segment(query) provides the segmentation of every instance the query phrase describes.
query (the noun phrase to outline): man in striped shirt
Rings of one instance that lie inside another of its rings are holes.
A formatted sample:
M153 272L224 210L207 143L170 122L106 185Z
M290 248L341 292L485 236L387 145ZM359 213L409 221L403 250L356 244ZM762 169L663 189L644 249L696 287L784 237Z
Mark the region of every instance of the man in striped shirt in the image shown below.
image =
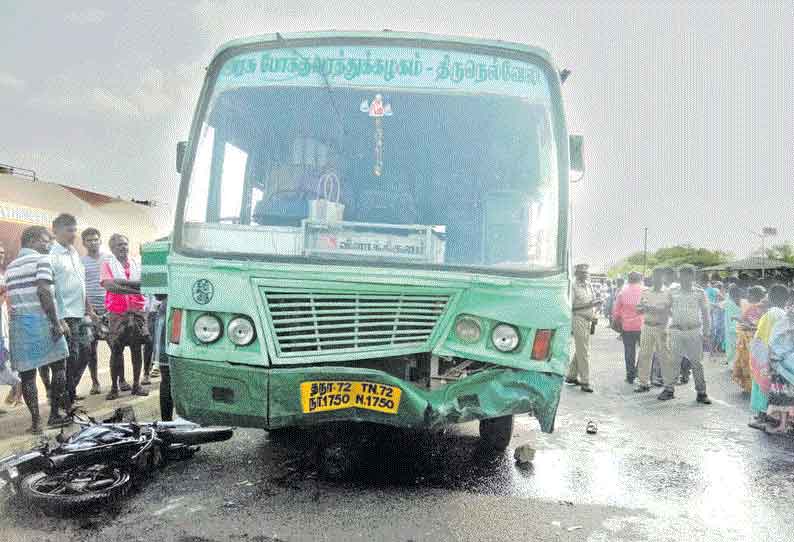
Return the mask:
M85 270L85 287L88 302L99 318L105 313L105 290L100 283L100 270L103 259L107 256L100 251L101 243L101 233L95 228L87 228L81 233L82 243L88 253L80 259ZM99 325L95 325L91 344L87 348L87 361L92 383L90 394L97 395L101 393L100 383L98 379L97 356L98 335L96 331Z
M72 408L67 388L65 360L69 354L65 335L65 324L59 320L55 304L54 275L48 248L51 238L46 228L34 225L22 232L21 247L16 259L11 262L6 271L7 300L9 308L9 343L13 368L19 372L22 383L23 398L31 414L32 421L31 432L37 434L41 432L41 428L36 381L37 368L49 366L52 374L50 394L51 407L48 426L61 426L70 423L68 416L59 412L61 407L67 412Z

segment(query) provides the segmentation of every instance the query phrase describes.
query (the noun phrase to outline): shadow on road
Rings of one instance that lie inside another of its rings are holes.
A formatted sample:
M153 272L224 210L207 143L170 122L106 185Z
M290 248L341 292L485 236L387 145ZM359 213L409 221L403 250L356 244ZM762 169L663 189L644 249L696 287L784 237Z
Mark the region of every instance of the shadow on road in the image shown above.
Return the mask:
M334 423L317 428L281 430L269 433L268 439L260 448L260 453L271 462L270 469L278 473L271 481L282 485L310 479L345 484L371 486L407 486L430 487L491 493L508 493L513 470L512 452L495 452L482 448L477 436L463 435L454 428L443 431L415 430L398 429L370 424Z

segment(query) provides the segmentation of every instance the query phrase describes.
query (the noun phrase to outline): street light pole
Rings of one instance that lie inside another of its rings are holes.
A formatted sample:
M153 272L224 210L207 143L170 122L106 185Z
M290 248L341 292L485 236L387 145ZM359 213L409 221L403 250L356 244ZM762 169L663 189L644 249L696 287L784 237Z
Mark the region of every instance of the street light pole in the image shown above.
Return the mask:
M761 254L761 279L763 280L765 276L765 259L766 255L765 248L765 240L766 236L773 236L777 235L777 228L771 227L763 227L760 233L750 230L752 234L753 234L761 238L761 245L762 249Z

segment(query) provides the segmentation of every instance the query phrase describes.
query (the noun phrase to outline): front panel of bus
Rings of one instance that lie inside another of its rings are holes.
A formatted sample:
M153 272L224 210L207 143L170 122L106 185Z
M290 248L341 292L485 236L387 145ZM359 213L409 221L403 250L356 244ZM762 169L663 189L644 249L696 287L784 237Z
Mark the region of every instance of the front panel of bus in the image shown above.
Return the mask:
M568 358L569 310L564 211L567 205L567 140L556 72L542 57L507 49L405 39L358 40L349 38L287 39L224 50L211 65L191 137L168 271L172 362L177 405L191 418L269 427L343 419L360 419L400 425L435 424L534 411L545 431L552 428L562 375Z

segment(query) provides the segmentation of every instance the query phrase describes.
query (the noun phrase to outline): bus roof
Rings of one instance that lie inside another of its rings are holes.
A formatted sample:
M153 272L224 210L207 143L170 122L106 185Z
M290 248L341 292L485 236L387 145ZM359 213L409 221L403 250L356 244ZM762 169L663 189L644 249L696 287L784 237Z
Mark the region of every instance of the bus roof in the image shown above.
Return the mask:
M228 49L235 47L279 41L279 36L285 40L302 40L336 38L390 39L397 40L418 40L445 43L451 42L476 46L498 47L509 50L533 54L542 58L557 69L548 52L544 49L520 43L497 40L491 40L471 37L395 31L388 30L376 31L318 31L295 33L278 33L265 34L241 38L224 43L217 50L214 56L217 56Z

